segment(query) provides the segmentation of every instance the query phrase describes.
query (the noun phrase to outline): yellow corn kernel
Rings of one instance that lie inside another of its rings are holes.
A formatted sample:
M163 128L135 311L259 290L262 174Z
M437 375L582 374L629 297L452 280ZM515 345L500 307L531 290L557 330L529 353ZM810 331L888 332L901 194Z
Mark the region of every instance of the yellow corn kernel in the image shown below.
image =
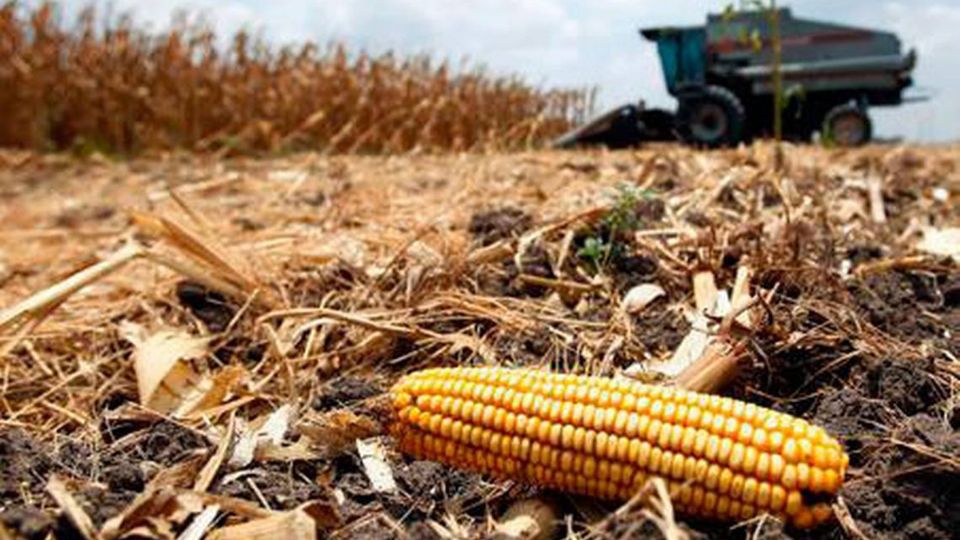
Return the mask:
M397 415L394 431L401 450L417 456L517 481L605 498L628 499L655 476L665 479L678 510L694 515L739 520L767 511L803 528L815 526L831 517L828 499L839 491L849 461L840 444L822 429L790 416L733 399L627 381L506 368L439 368L416 372L402 378L392 389L392 403Z

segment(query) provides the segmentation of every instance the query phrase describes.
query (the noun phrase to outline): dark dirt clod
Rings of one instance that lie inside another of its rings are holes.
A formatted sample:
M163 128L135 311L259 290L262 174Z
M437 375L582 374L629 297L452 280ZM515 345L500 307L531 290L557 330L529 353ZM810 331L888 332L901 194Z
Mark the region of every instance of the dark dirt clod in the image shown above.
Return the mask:
M847 257L855 267L863 263L878 259L882 257L884 253L882 247L874 245L858 245L847 248L846 253Z
M235 362L239 362L244 365L251 368L261 361L268 345L264 342L256 342L247 336L238 336L228 340L214 350L213 353L222 363L229 364Z
M657 272L659 264L656 258L645 255L626 255L615 259L614 266L618 274L625 274L632 280L642 280L651 276Z
M144 487L146 483L145 475L142 469L138 466L129 462L124 462L105 467L102 474L103 478L109 483L110 488L119 491L125 491L140 492Z
M375 492L369 480L363 472L357 458L350 454L334 460L332 465L335 473L334 485L345 496L345 501L341 506L342 515L347 522L376 513L384 513L396 521L411 524L430 518L435 518L448 502L459 500L466 509L468 501L481 502L481 476L462 471L433 462L416 460L412 461L402 459L392 462L391 467L400 490L394 494ZM481 518L483 504L473 505L481 512L475 516Z
M520 209L509 207L505 207L476 213L471 218L468 230L481 245L489 245L503 239L507 239L517 236L530 228L533 222L532 217Z
M675 349L690 330L690 324L682 314L673 310L654 309L648 309L633 317L633 331L648 350L655 355L664 354Z
M1 501L19 500L22 488L31 493L36 494L41 492L46 481L49 473L54 467L54 461L50 456L49 451L32 437L21 429L16 428L0 431L0 497Z
M56 474L88 483L74 495L97 526L118 513L142 491L148 479L140 464L146 462L167 466L173 465L189 451L208 445L202 437L173 423L162 422L144 431L142 438L129 448L109 447L98 449L71 439L60 440L50 445L41 444L21 430L16 429L0 432L0 500L7 501L21 500L21 493L28 493L35 500L47 500L44 487L50 476ZM14 505L5 510L3 520L6 525L29 537L26 531L52 526L53 520L41 522L34 516L36 508ZM58 525L67 534L70 526Z
M548 288L535 284L521 281L519 277L521 273L517 267L514 260L511 258L504 261L499 270L485 272L478 277L479 288L483 293L498 296L523 297L542 297L548 292ZM546 278L551 278L555 277L550 261L550 256L541 246L535 245L528 248L521 258L522 274Z
M136 401L137 397L133 391L114 391L105 395L98 399L97 406L98 409L105 412L116 409L127 403Z
M259 502L261 495L274 510L291 509L305 502L326 497L327 492L317 481L317 470L314 464L303 462L284 463L273 462L260 465L251 470L249 474L233 480L226 484L215 487L217 493ZM249 484L256 485L256 492Z
M47 537L47 535L54 524L53 518L41 510L33 506L23 505L17 505L9 508L0 513L0 522L4 527L28 540L40 540Z
M225 330L238 308L231 303L221 294L208 288L200 283L189 281L183 281L177 284L176 293L181 304L205 324L211 332L220 332Z
M53 455L57 470L74 478L87 479L90 483L76 494L77 499L98 526L121 511L143 490L152 475L147 472L178 463L199 449L208 448L209 444L203 436L172 422L163 421L147 427L139 426L128 426L123 430L131 440L130 445L109 446L102 448L94 448L69 440L61 443Z
M619 291L624 292L635 286L645 282L652 282L657 281L657 273L660 267L658 260L654 257L643 254L626 254L612 258L609 271L612 275L615 289Z
M868 276L862 280L854 280L848 288L859 311L868 322L888 334L913 345L920 345L926 342L941 345L955 354L960 353L960 342L952 325L960 318L957 307L945 301L947 294L955 294L951 288L945 290L941 283L952 284L958 279L956 274L937 276L900 272L887 272Z
M944 307L947 308L955 308L960 307L960 275L950 275L945 281L940 290L942 294Z
M90 485L74 494L76 499L84 510L90 517L96 527L100 527L109 519L117 515L128 505L129 505L140 491L117 491L97 485Z
M142 460L155 462L167 467L179 462L192 452L209 447L209 443L202 435L171 422L164 421L154 425L147 430L143 439L138 443L133 452L135 457Z
M350 406L360 401L370 398L383 392L385 388L380 385L369 376L364 377L350 376L345 376L336 378L324 384L313 405L315 409L325 410Z
M442 466L435 462L418 460L410 463L404 468L400 479L409 493L420 495L427 495L441 484L445 473Z
M863 463L856 462L860 455L856 451L862 446L856 439L863 433L871 433L877 425L882 425L886 413L881 402L871 400L852 387L847 387L825 392L821 398L813 415L826 430L843 439L847 443L848 451L852 450L851 461L855 466ZM851 448L851 442L855 442L855 446Z
M372 502L376 497L376 493L373 489L368 479L360 472L349 472L342 475L336 482L337 487L349 498L354 501L364 504Z
M504 358L509 358L512 364L523 366L540 365L546 357L560 362L560 357L553 357L554 347L547 330L542 328L534 328L528 333L501 336L494 345Z
M869 369L867 380L869 395L875 399L884 400L906 415L912 415L922 412L928 412L948 396L936 385L931 376L932 367L929 362L891 359L872 363Z

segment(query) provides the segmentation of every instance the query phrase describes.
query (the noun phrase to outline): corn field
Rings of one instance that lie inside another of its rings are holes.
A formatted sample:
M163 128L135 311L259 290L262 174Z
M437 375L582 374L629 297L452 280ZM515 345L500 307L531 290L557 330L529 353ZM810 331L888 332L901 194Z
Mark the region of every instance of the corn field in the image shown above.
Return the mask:
M291 151L308 149L334 153L480 151L525 148L558 134L591 113L594 92L580 89L540 89L517 77L493 75L481 67L455 67L425 55L402 57L391 52L375 55L356 53L339 43L276 48L242 30L225 43L207 26L179 19L165 33L151 33L139 28L130 16L115 17L105 24L90 7L71 23L65 22L51 2L30 9L13 1L0 6L0 125L0 145L33 149L130 154L152 150L182 149L233 154Z

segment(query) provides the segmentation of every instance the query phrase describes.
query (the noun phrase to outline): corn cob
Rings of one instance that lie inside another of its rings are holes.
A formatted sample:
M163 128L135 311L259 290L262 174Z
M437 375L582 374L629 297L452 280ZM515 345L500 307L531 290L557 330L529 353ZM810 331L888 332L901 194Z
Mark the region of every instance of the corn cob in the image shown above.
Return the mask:
M762 513L773 514L800 528L810 528L827 520L832 513L829 505L843 481L848 459L840 444L820 427L769 409L729 398L624 380L494 367L486 368L441 368L424 370L404 376L392 389L393 406L398 418L394 431L402 452L498 477L606 499L628 500L654 476L666 480L675 508L693 516L730 520L748 519Z

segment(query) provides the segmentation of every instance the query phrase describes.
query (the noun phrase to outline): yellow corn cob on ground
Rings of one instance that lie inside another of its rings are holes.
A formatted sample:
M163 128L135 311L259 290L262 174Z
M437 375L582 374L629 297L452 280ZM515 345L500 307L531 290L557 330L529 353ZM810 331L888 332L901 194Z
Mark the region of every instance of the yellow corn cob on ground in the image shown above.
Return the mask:
M839 443L821 428L772 410L725 397L608 378L559 374L533 370L486 367L482 368L441 368L424 370L404 376L392 389L393 405L398 418L394 431L402 452L503 478L608 499L629 499L653 477L663 478L668 483L675 508L690 515L729 520L747 519L766 511L800 528L810 528L828 520L832 513L829 505L842 484L849 459Z

